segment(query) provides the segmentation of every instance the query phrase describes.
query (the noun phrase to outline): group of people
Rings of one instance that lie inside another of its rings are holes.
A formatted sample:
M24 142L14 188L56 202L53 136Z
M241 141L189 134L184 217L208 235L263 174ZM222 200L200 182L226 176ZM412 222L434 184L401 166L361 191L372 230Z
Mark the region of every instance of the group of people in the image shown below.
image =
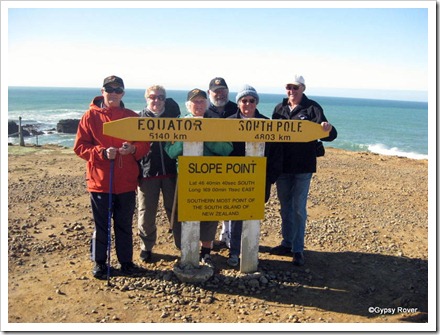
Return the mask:
M178 158L183 152L183 142L131 142L103 135L103 124L123 118L136 116L147 117L181 117L179 105L171 98L167 98L165 87L158 85L150 86L145 92L146 106L139 114L125 107L122 101L125 91L124 81L118 76L105 77L101 90L101 96L95 97L80 121L74 146L74 150L77 155L87 161L87 188L90 193L92 212L95 224L94 239L92 254L94 263L93 276L104 280L108 275L111 218L113 222L116 254L122 274L130 275L141 270L133 261L133 245L132 222L137 202L140 243L140 261L149 262L154 260L153 248L157 239L156 221L160 195L162 194L163 205L173 233L175 247L181 248L181 223L177 218L177 192ZM265 143L265 155L267 159L266 202L269 196L271 185L275 184L280 202L282 241L269 252L276 255L291 255L293 264L299 266L304 264L304 241L307 216L307 199L312 175L316 172L317 154L317 141L305 142ZM254 118L269 119L258 111L259 95L254 87L246 84L237 94L234 102L229 100L229 89L224 78L218 77L211 80L208 91L196 88L188 92L186 101L187 117L206 118ZM321 141L333 141L337 136L337 131L327 120L321 106L304 94L306 87L304 77L295 75L285 88L287 97L274 108L272 119L297 120L308 120L320 124L324 131L329 131L329 136ZM239 264L242 227L242 221L223 221L220 238L229 248L228 266L234 267ZM200 263L214 268L211 256L218 224L217 220L200 223ZM203 142L203 152L204 156L245 156L245 142Z

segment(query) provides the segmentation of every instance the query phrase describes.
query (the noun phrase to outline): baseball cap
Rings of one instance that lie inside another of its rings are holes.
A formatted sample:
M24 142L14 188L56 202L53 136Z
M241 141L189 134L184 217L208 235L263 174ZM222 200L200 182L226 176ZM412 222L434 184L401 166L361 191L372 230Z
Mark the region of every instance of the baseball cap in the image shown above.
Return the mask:
M105 86L109 84L116 83L121 87L124 88L124 84L123 80L119 77L113 75L105 78L104 81L103 86Z
M301 85L305 86L305 81L303 77L304 76L299 75L295 75L293 81L290 81L286 83L289 84Z
M199 96L204 98L207 99L207 95L206 92L197 88L195 88L188 92L187 97L187 101L189 101Z
M220 77L216 77L211 80L209 86L209 90L214 91L220 88L227 89L228 89L228 87L224 79Z

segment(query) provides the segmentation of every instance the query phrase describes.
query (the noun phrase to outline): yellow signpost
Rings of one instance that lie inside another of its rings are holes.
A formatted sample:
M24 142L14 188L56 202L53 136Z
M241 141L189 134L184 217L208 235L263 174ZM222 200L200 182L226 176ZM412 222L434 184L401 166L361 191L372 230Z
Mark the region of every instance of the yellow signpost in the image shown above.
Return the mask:
M182 224L182 235L181 264L174 269L179 278L186 281L205 280L212 275L211 271L207 277L202 270L200 273L190 270L197 267L199 259L199 240L200 234L199 221L236 220L244 220L241 243L242 247L241 253L240 272L253 272L257 271L260 220L264 218L264 202L266 163L264 156L264 142L308 142L318 139L328 137L329 133L323 131L321 125L310 121L292 120L242 119L176 118L149 118L132 117L104 123L103 134L128 141L167 142L194 142L184 144L183 156L179 156L178 211L178 217ZM246 157L214 157L198 156L203 154L203 145L205 141L214 142L246 142Z
M207 157L181 156L179 158L178 217L179 221L207 221L230 220L259 220L264 219L264 206L266 163L266 157Z
M253 142L307 142L328 136L328 132L323 131L321 125L311 121L293 120L244 119L222 119L200 118L149 118L129 117L104 124L104 134L129 141L170 141L201 142L205 141L216 142L230 141Z

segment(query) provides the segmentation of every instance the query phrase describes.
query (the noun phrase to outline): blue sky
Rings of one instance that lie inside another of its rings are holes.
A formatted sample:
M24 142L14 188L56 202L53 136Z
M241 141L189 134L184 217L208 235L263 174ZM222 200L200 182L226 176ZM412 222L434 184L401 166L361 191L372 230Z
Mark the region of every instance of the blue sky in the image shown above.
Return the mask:
M435 1L353 2L210 2L210 8L197 8L209 2L34 2L18 5L14 2L2 1L2 23L7 15L6 44L8 63L7 86L39 86L98 87L106 75L115 74L123 78L129 88L143 88L158 83L169 89L207 88L210 79L216 76L224 76L232 92L247 83L266 93L284 93L284 84L297 73L305 76L308 94L352 97L404 99L425 101L436 80L429 76L429 66L435 66L435 57L428 58L429 50L435 51L435 38L429 38L435 27ZM166 3L170 8L129 8L134 7L159 7ZM434 20L428 27L429 14ZM2 49L5 40L2 28ZM121 5L125 8L108 8ZM315 8L308 8L313 3Z

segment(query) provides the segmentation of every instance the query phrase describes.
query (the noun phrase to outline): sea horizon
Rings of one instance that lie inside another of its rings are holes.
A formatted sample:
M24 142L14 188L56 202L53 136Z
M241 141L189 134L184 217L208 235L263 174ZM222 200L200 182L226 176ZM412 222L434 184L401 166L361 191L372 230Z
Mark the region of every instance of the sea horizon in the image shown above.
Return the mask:
M386 90L364 89L340 88L307 88L306 94L315 97L330 97L352 99L380 100L393 101L418 102L424 103L428 103L428 92L424 91L410 90ZM96 87L81 86L47 86L13 85L8 87L8 89L13 88L33 88L56 89L101 89ZM270 88L266 89L261 89L257 90L259 94L277 94L284 95L285 91L274 88ZM187 92L190 91L182 88L167 88L166 86L167 91L176 91ZM145 90L146 88L135 87L127 88L127 89L138 90ZM231 89L230 93L238 93ZM376 94L376 97L370 97ZM346 92L343 94L338 92ZM395 95L391 97L387 95ZM204 88L200 87L198 88L202 89Z

